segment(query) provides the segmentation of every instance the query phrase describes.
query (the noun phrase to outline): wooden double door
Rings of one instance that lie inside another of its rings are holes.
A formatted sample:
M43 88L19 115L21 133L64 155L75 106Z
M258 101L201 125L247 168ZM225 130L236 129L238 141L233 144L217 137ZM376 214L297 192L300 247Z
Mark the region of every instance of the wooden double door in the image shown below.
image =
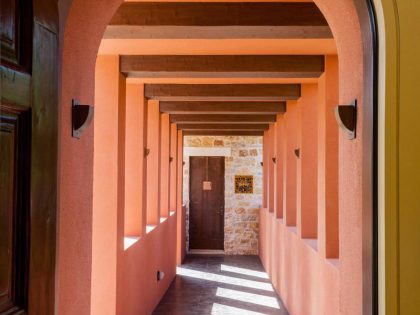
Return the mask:
M0 309L0 315L40 314L45 315L54 314L54 291L57 188L57 162L58 80L58 12L56 0L1 0L0 39L1 44L0 87Z
M190 192L189 215L189 248L193 250L224 250L224 218L225 196L225 157L190 157Z

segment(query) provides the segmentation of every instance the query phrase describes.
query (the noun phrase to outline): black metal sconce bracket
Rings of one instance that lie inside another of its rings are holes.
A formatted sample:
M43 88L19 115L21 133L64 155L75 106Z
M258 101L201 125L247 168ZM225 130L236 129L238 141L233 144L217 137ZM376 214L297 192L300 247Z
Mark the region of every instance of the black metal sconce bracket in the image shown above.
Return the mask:
M146 148L144 148L144 157L147 157L150 153L150 149Z
M295 156L298 158L300 158L300 149L295 149L294 152Z
M73 99L72 102L72 137L80 139L81 133L89 126L92 121L94 113L94 107L90 105L85 105L79 104L79 100Z
M357 99L352 104L348 105L338 105L335 109L335 115L337 122L341 129L343 129L347 133L349 141L356 138L357 113Z
M165 278L165 273L162 271L158 270L157 273L157 281L159 281L163 280L164 276Z

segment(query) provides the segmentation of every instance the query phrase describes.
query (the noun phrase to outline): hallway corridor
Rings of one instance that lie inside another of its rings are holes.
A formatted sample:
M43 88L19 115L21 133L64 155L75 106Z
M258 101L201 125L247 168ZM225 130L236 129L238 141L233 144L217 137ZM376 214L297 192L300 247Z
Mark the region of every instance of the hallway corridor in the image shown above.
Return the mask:
M226 256L188 255L182 266L177 267L177 275L164 297L153 313L155 315L208 315L213 314L234 315L267 315L271 314L282 315L288 315L288 312L274 290L263 268L258 256Z

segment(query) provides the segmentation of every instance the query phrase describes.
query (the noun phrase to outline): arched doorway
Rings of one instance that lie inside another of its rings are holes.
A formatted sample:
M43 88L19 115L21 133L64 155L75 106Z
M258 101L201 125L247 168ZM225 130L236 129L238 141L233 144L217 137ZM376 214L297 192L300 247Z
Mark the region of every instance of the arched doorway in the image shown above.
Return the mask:
M341 290L341 308L344 313L358 313L361 307L369 314L374 304L372 285L373 281L373 228L374 188L375 176L374 169L375 105L374 82L375 66L373 29L371 9L364 1L342 1L332 4L327 1L317 0L316 3L327 18L336 40L340 62L340 103L345 104L356 98L360 100L359 137L355 142L346 143L342 134L339 139L344 143L340 152L345 161L340 170L345 178L352 179L340 182L340 188L348 192L341 202L340 207L344 215L342 220L347 223L342 230L343 235L352 235L347 243L356 254L348 256L340 269L340 281L347 284ZM62 41L62 51L61 126L62 134L61 139L60 216L58 241L61 249L58 255L59 272L68 272L74 261L78 261L76 280L59 273L58 307L60 314L81 313L81 308L88 312L90 307L90 290L95 281L89 277L92 259L90 245L80 247L79 244L90 244L96 233L92 229L92 193L93 141L92 130L89 130L80 142L70 139L65 131L70 129L70 102L72 98L78 98L87 103L93 103L95 62L100 40L108 22L122 1L111 1L107 4L79 1L72 3L62 4L62 17L67 16ZM68 226L65 220L69 217L75 217L77 229ZM80 302L77 306L72 303L76 291L80 296ZM83 193L76 194L74 186ZM71 171L75 168L79 170L77 174Z

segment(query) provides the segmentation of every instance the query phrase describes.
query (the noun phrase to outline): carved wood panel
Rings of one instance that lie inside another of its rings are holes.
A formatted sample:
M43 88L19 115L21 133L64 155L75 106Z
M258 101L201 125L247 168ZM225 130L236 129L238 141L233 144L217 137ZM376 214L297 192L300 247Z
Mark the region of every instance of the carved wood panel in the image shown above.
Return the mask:
M0 226L0 314L14 315L19 314L26 314L28 302L28 278L29 256L29 168L26 161L30 146L30 125L29 112L10 107L0 105Z
M56 0L1 0L0 5L1 22L0 40L1 48L0 84L1 141L1 185L9 188L1 189L1 215L2 225L0 263L0 315L19 315L29 313L33 315L52 315L55 311L55 252L57 180L57 166L58 78L58 9Z
M1 54L1 63L28 72L30 72L32 51L32 25L33 21L32 10L32 2L28 0L2 0L0 7L0 32Z

